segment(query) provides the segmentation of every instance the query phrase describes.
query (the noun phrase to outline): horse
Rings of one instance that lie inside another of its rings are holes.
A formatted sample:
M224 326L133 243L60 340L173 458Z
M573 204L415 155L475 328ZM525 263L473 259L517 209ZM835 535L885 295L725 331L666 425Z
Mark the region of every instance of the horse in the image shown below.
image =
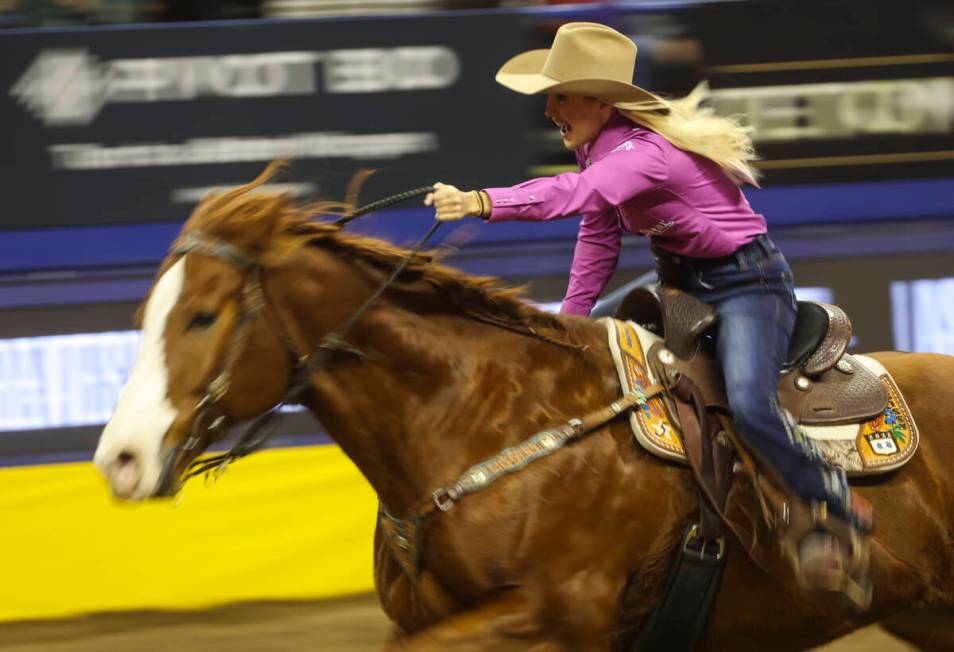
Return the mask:
M610 419L588 435L469 495L435 509L431 495L469 468L534 434L617 401L621 391L601 324L588 318L552 315L538 310L493 278L468 276L425 255L352 233L314 215L317 208L260 188L276 171L271 166L250 184L204 198L184 225L141 308L142 349L93 457L117 498L138 501L175 495L198 456L235 422L261 415L291 397L310 411L373 486L382 507L375 538L375 583L381 606L394 625L386 650L615 650L632 645L660 597L685 527L698 511L697 485L687 468L654 457L635 444L623 418ZM904 468L858 488L875 506L878 520L871 542L872 604L860 613L828 595L801 592L789 571L763 572L732 542L727 565L702 648L802 650L915 607L950 608L954 602L954 440L944 406L954 403L954 356L889 352L874 355L892 373L921 429L921 450ZM417 559L412 567L387 543L390 514L416 524ZM328 340L348 322L347 335ZM375 296L390 274L394 281Z

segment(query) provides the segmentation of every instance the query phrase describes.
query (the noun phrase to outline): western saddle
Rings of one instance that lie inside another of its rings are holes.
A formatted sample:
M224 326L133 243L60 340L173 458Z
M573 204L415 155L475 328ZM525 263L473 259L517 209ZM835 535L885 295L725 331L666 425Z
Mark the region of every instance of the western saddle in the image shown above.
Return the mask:
M871 587L867 577L867 541L853 527L829 515L825 503L806 504L791 493L771 467L758 461L758 454L739 439L732 426L721 367L713 352L709 335L718 318L713 308L678 289L665 285L635 289L623 300L615 315L617 319L632 321L663 338L646 352L646 362L666 389L666 409L677 419L687 458L700 487L700 521L687 530L677 568L689 564L683 559L688 553L707 563L707 551L720 550L710 561L718 565L725 542L724 526L733 531L754 561L765 569L771 565L765 547L767 531L775 531L799 583L805 588L840 592L859 608L870 603ZM881 381L863 365L846 353L851 336L851 324L844 311L833 305L799 301L795 327L779 384L780 401L797 423L811 425L856 423L878 416L888 404L888 395ZM837 540L839 558L835 568L801 567L803 544L821 531ZM758 503L756 515L729 500L734 477L748 484ZM714 583L719 571L713 566L706 582Z
M781 403L799 423L809 425L832 425L857 422L877 416L887 406L888 396L883 385L875 375L846 355L852 332L849 318L839 307L822 303L799 301L795 326L779 385ZM637 288L627 295L616 313L616 318L635 322L662 337L665 345L649 352L649 356L658 358L663 364L689 377L701 390L707 406L729 410L721 368L716 358L703 349L704 338L717 323L717 314L713 308L676 288L659 286Z

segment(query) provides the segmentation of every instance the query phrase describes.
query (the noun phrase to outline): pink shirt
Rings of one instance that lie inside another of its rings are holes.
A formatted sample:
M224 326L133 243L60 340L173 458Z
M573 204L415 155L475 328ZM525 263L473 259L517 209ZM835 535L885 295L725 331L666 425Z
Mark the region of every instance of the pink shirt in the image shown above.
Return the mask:
M580 171L533 179L509 188L487 188L493 207L488 221L561 219L583 213L566 294L560 312L587 316L611 277L618 261L622 231L647 235L654 245L678 255L697 258L725 257L767 230L764 217L754 212L738 186L712 160L678 149L658 134L638 126L615 112L594 142L575 151Z

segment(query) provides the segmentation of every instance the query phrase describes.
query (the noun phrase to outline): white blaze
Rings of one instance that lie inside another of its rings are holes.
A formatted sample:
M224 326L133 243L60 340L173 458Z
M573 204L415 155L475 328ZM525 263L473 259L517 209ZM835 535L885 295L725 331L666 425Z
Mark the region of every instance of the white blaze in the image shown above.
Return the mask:
M110 479L114 493L122 498L143 499L152 495L157 487L162 468L161 445L163 438L173 423L177 413L168 398L168 371L166 366L164 333L169 314L179 297L184 281L185 256L164 273L158 281L145 307L141 349L130 375L121 393L113 415L103 430L93 461L100 471ZM120 473L108 474L109 467L122 452L133 455L138 463L141 477L127 469Z

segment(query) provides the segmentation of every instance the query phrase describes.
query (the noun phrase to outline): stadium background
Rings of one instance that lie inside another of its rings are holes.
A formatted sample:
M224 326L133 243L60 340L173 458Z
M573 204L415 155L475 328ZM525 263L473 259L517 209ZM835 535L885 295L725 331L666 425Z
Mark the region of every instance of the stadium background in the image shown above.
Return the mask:
M4 194L0 236L0 558L10 561L0 598L0 623L120 610L198 608L244 601L328 598L370 591L375 497L351 464L308 416L290 412L272 448L234 466L210 489L193 480L179 505L115 505L89 462L95 442L136 352L132 314L191 204L209 188L242 184L278 155L293 161L282 183L300 198L339 198L349 178L361 167L378 170L361 192L362 201L441 179L464 187L501 185L570 168L572 161L542 117L542 101L510 93L492 82L497 65L519 50L546 46L558 24L571 20L604 21L633 36L640 47L637 84L678 95L707 78L719 111L748 115L762 158L763 188L746 193L791 261L801 294L838 302L855 324L855 350L928 350L954 354L954 12L943 2L738 2L621 2L563 6L391 5L394 15L136 24L23 26L53 16L10 10L0 37L0 107L5 145L0 152ZM562 297L577 220L549 224L463 225L448 237L451 265L528 286L528 299L549 305ZM416 240L431 219L424 207L407 206L377 214L355 226L400 244ZM646 243L630 238L611 288L652 267ZM276 2L235 6L233 16L287 16ZM363 3L314 3L312 14L360 11Z

